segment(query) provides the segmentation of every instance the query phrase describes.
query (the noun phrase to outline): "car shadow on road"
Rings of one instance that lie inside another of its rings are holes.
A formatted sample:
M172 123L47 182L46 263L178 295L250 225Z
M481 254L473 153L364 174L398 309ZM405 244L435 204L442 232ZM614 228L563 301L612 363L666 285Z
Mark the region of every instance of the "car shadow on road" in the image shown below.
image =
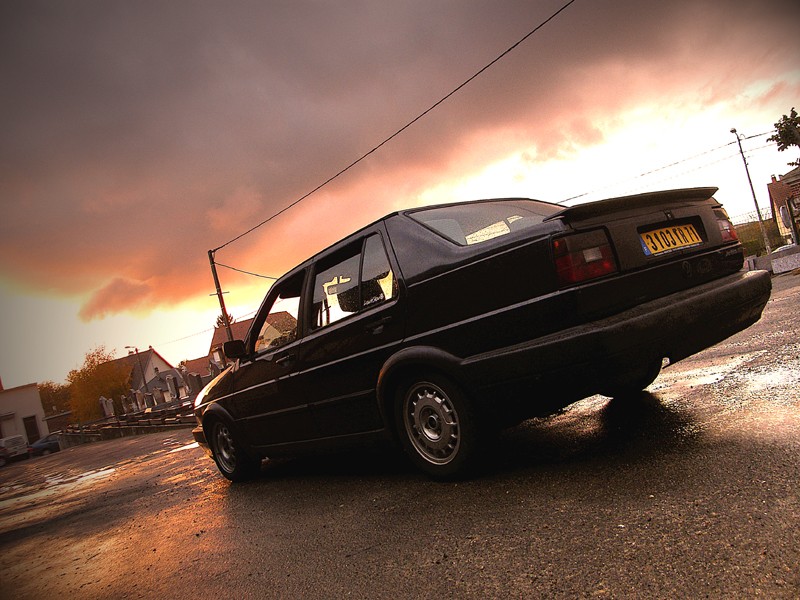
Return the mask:
M643 391L639 396L626 399L612 399L596 396L577 403L557 415L527 421L512 429L502 432L487 457L491 471L506 471L548 465L568 464L574 462L623 456L628 460L635 460L680 448L696 440L700 429L690 416L667 405L656 395Z
M399 449L387 442L374 444L360 449L340 450L322 454L282 459L268 460L263 464L260 479L304 479L317 476L342 478L387 477L402 476L413 472L413 468L405 460Z

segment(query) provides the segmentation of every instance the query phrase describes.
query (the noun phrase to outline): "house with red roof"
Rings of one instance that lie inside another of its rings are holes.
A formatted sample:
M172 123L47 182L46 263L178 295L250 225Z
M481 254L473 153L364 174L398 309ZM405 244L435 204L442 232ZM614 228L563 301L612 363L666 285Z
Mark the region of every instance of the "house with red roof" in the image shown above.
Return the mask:
M228 341L228 336L224 326L215 328L208 357L213 373L218 374L231 362L225 355L223 349L224 342ZM281 333L286 333L295 331L297 324L296 319L287 312L283 311L268 315L267 320L259 334L259 339L272 330L270 337L276 337L274 329ZM245 340L252 325L254 318L244 320L231 323L231 333L234 339Z

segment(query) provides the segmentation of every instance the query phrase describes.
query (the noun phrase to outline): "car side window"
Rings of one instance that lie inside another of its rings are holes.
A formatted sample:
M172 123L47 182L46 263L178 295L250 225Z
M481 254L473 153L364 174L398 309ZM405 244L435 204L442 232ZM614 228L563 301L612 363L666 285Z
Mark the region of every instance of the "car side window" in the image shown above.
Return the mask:
M362 270L361 297L362 307L366 308L394 298L397 294L398 285L393 273L382 241L379 235L373 235L366 239L364 250L364 256Z
M396 296L397 292L397 282L392 271L380 235L369 236L363 245L357 244L319 262L314 282L311 326L316 329L332 324L363 309L383 302Z
M256 340L255 353L277 348L293 341L297 338L298 317L303 280L303 273L299 273L291 279L281 284L278 295L269 310L268 314Z
M361 245L356 245L323 260L318 263L314 283L312 308L313 312L312 327L317 328L334 323L358 311L359 307L359 292L358 288Z

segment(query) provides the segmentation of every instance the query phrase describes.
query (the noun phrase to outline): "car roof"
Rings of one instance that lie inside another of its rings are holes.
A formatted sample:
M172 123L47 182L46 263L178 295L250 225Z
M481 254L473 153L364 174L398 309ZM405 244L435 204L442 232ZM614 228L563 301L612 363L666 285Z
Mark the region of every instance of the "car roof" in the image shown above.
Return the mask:
M517 202L524 201L548 205L560 208L564 208L556 203L524 197L502 197L500 198L488 198L429 205L402 209L391 212L372 222L342 237L328 246L318 251L284 273L275 283L284 279L288 276L306 268L320 256L341 245L346 245L350 239L359 237L363 232L372 228L379 224L396 217L404 217L411 214L428 210L483 203L508 202Z

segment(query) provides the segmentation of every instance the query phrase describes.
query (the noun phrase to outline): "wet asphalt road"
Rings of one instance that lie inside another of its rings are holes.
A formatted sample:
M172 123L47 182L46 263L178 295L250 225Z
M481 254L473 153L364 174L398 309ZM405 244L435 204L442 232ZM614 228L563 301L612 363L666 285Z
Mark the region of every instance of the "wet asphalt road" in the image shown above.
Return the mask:
M800 397L800 276L784 275L773 280L774 292L763 319L749 330L697 356L665 369L639 404L620 406L601 397L592 397L549 419L532 420L502 435L481 476L461 483L432 483L412 470L394 451L384 449L269 465L256 482L230 486L192 441L189 429L85 446L0 468L0 598L322 598L651 597L800 598Z

